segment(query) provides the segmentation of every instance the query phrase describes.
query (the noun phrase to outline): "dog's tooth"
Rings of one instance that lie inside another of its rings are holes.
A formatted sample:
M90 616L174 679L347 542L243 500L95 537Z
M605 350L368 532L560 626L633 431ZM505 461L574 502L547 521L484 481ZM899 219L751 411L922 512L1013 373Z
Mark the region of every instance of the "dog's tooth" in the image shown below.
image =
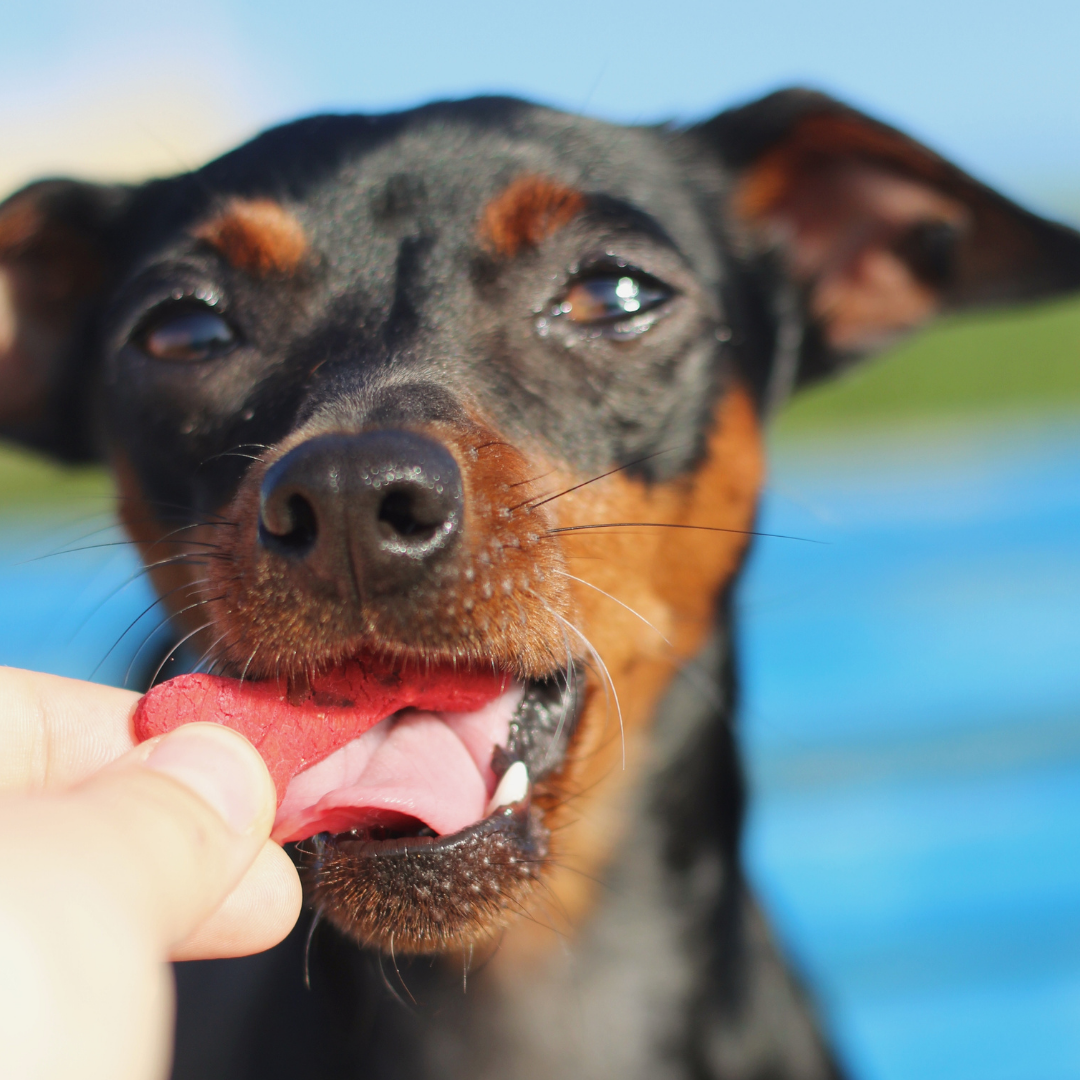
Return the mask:
M485 816L489 815L499 808L517 803L523 800L528 793L530 781L527 768L524 762L517 761L510 765L502 777L488 805Z

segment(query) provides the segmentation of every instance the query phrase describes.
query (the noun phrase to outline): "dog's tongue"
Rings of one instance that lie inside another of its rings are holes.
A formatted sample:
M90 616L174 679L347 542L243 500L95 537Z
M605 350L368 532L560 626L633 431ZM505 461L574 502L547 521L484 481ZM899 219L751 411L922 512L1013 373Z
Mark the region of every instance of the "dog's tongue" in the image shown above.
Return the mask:
M471 823L455 819L473 811L463 809L443 814L447 821L431 822L427 818L439 816L439 807L455 806L454 794L463 783L477 787L481 808L491 781L489 764L493 745L504 740L516 698L509 676L435 666L423 672L398 672L372 664L354 663L316 677L301 695L283 681L253 682L200 674L180 676L155 687L140 700L133 721L138 742L195 721L222 723L241 732L255 745L266 762L277 789L280 820L284 811L296 824L288 832L302 831L301 818L311 829L305 835L341 824L330 812L317 822L314 805L325 793L355 786L356 777L365 772L367 804L419 817L440 832ZM418 787L432 793L425 799L426 812L417 815L400 792ZM421 710L390 721L366 740L363 733L404 709ZM356 799L339 798L330 802L358 807ZM383 797L369 795L381 783ZM499 698L503 707L484 708ZM289 783L302 772L293 792ZM391 739L389 727L402 728ZM397 785L395 799L385 794ZM289 806L282 806L290 790Z

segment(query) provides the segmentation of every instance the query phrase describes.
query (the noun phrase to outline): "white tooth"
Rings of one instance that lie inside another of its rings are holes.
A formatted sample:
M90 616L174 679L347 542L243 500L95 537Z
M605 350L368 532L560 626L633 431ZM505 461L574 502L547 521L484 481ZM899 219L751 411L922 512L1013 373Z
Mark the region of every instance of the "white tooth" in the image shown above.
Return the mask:
M517 803L523 800L528 793L530 781L526 765L521 761L517 761L510 765L502 777L488 805L485 816L489 815L499 808Z

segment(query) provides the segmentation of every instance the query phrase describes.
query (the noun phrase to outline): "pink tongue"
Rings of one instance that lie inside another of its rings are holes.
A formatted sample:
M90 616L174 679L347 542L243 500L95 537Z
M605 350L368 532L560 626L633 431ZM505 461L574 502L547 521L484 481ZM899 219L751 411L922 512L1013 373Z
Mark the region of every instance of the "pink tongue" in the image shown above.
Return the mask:
M360 825L381 823L403 816L420 820L440 836L455 832L481 819L496 782L490 763L495 746L507 743L510 719L523 693L518 685L477 711L444 715L410 710L385 720L291 780L279 808L272 838L281 843L302 839L322 831L343 832Z
M396 671L370 660L317 676L301 699L291 698L285 682L247 682L201 674L181 676L155 687L140 700L133 721L138 742L169 731L183 724L198 721L222 723L243 733L260 750L277 788L280 805L291 779L353 742L384 719L403 709L414 708L444 714L472 714L505 694L511 678L490 672L461 671L445 666L414 673ZM425 750L416 757L417 777L427 775L439 760L439 754ZM477 736L461 734L458 744L478 752ZM401 749L398 761L412 761L416 746ZM491 752L490 744L483 765L470 765L481 776ZM439 730L435 745L447 737ZM351 767L346 775L356 779Z

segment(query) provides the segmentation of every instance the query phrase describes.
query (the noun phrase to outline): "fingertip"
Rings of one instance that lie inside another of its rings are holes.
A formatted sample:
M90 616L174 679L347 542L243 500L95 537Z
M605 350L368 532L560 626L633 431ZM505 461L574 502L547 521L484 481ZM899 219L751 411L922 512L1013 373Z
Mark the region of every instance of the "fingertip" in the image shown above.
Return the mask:
M172 950L171 959L180 961L244 956L271 948L285 938L295 925L302 907L302 888L295 866L280 846L268 839L248 872L222 903L199 927Z

